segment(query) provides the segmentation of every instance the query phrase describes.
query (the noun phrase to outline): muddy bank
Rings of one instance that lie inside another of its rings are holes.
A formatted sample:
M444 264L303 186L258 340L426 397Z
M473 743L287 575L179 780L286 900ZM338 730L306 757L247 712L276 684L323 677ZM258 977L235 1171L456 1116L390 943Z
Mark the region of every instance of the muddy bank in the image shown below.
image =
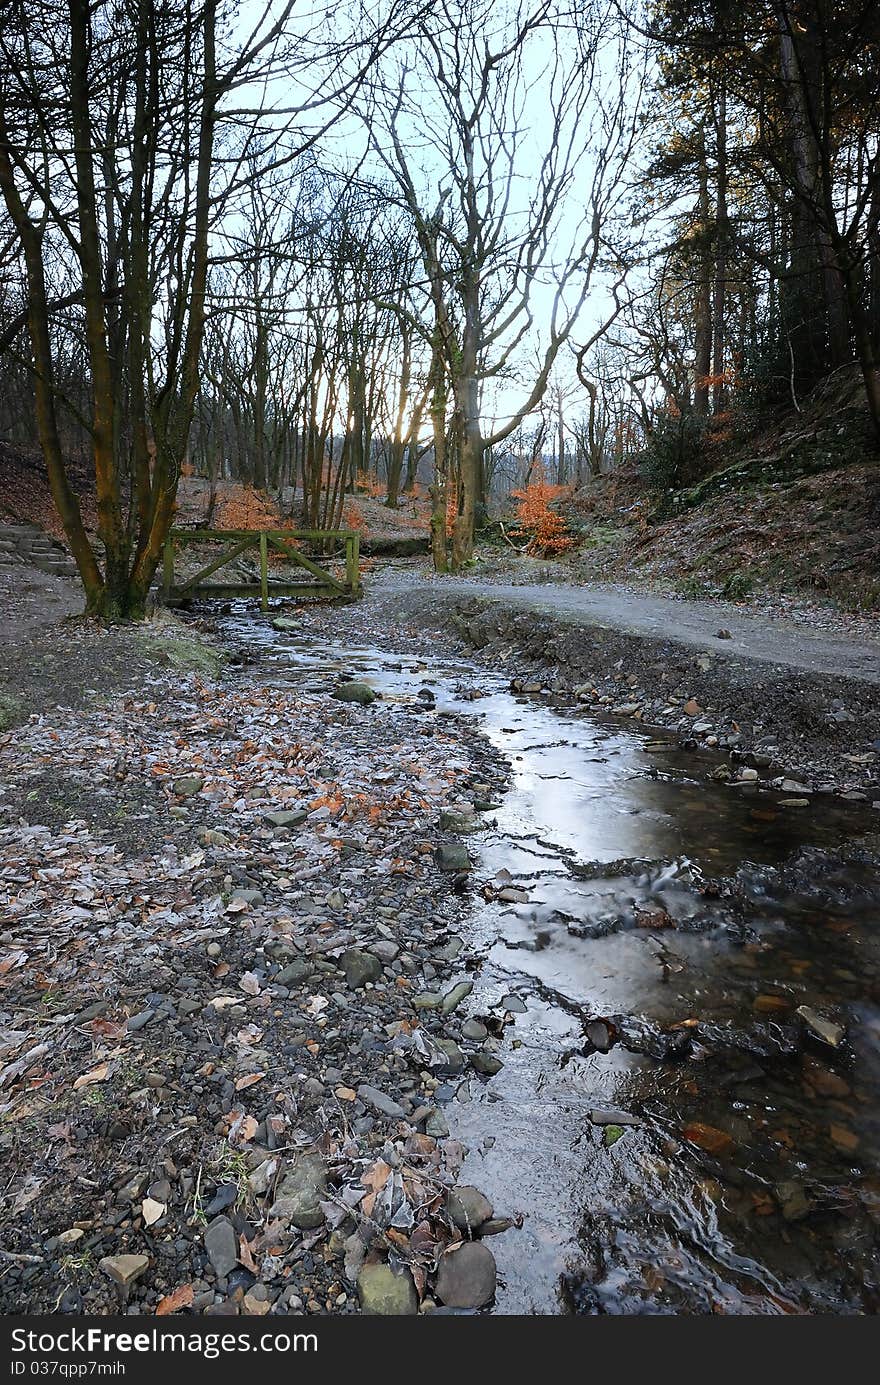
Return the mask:
M546 690L576 698L587 707L625 717L682 738L686 747L724 752L727 761L712 771L718 778L744 782L759 780L796 797L803 791L841 794L856 801L880 802L880 690L864 681L808 673L681 645L672 640L570 622L542 611L519 610L498 600L447 598L432 593L432 620L441 605L450 626L482 662L509 672L519 688L539 694ZM400 597L398 606L412 618L416 600Z

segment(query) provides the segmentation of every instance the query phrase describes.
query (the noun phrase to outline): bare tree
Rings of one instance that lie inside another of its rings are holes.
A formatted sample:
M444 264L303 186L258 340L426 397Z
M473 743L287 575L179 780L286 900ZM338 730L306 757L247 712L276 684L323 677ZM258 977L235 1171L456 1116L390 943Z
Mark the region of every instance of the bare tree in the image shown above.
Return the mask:
M344 108L366 69L392 38L406 3L393 0L377 19L357 11L357 32L338 21L339 40L312 37L312 21L295 26L294 0L276 0L257 10L250 30L231 0L9 0L0 42L0 190L26 273L28 323L39 436L55 501L85 588L88 610L111 620L141 616L174 508L178 476L187 446L199 384L209 266L216 229L255 176L254 156L261 170L282 167ZM90 439L98 510L98 545L90 542L65 466L59 412L74 401L62 398L53 321L53 282L67 275L65 298L76 298L86 352L89 401L81 422ZM273 96L282 74L300 99L283 110Z
M451 565L459 569L472 553L475 524L484 494L483 453L508 437L541 401L555 362L593 285L638 123L638 84L630 81L626 43L609 15L593 9L574 21L569 10L549 0L500 7L487 0L442 0L420 24L405 57L380 64L370 89L373 144L413 222L422 259L428 329L434 348L433 418L436 459L454 453L458 474L438 463L434 523L439 525L445 477L457 487ZM508 375L540 312L543 346L536 375L504 418L489 423L483 413L484 384ZM440 410L447 408L438 374L441 359L448 381L452 418L440 424Z

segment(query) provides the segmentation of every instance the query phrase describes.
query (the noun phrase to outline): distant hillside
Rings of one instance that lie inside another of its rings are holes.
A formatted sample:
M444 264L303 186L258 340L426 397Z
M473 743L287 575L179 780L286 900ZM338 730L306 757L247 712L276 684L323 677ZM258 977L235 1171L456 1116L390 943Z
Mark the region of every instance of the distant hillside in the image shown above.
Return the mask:
M648 492L644 478L634 465L578 491L569 508L569 522L583 531L583 544L570 561L577 574L598 580L653 579L688 595L724 595L738 600L762 589L827 595L847 607L880 607L880 458L871 451L868 421L853 374L847 371L825 383L805 405L762 433L733 442L711 473L689 489L661 494Z

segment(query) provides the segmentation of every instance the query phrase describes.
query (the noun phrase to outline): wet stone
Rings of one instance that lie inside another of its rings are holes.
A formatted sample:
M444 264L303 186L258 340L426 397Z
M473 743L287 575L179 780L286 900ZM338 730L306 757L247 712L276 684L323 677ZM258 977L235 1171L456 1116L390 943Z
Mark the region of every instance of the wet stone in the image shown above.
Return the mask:
M447 1211L454 1225L463 1232L472 1233L476 1231L493 1216L494 1209L488 1199L475 1187L468 1185L463 1185L452 1188L447 1199Z
M803 1021L809 1031L824 1043L834 1048L839 1047L845 1038L845 1030L842 1026L824 1018L809 1006L798 1006L796 1013Z
M436 1287L437 1295L446 1306L455 1308L474 1309L487 1305L494 1297L496 1286L496 1265L492 1253L478 1241L462 1243L458 1248L445 1252L440 1261Z

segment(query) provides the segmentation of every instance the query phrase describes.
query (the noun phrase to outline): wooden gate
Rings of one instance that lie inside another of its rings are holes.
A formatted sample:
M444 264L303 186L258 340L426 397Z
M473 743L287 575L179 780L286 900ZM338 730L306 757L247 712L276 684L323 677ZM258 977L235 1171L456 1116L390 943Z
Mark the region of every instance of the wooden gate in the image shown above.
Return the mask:
M351 530L186 530L174 528L169 532L164 549L162 594L165 604L175 605L192 600L245 598L259 596L263 610L267 610L269 597L324 596L352 599L362 594L359 571L359 535ZM179 582L175 581L175 547L207 543L224 545L224 552L211 560L194 575ZM345 579L341 580L293 546L293 540L302 540L323 546L330 542L345 543ZM259 582L209 582L204 580L251 549L259 549ZM312 580L283 581L269 580L269 549L282 553L290 563L304 571Z

